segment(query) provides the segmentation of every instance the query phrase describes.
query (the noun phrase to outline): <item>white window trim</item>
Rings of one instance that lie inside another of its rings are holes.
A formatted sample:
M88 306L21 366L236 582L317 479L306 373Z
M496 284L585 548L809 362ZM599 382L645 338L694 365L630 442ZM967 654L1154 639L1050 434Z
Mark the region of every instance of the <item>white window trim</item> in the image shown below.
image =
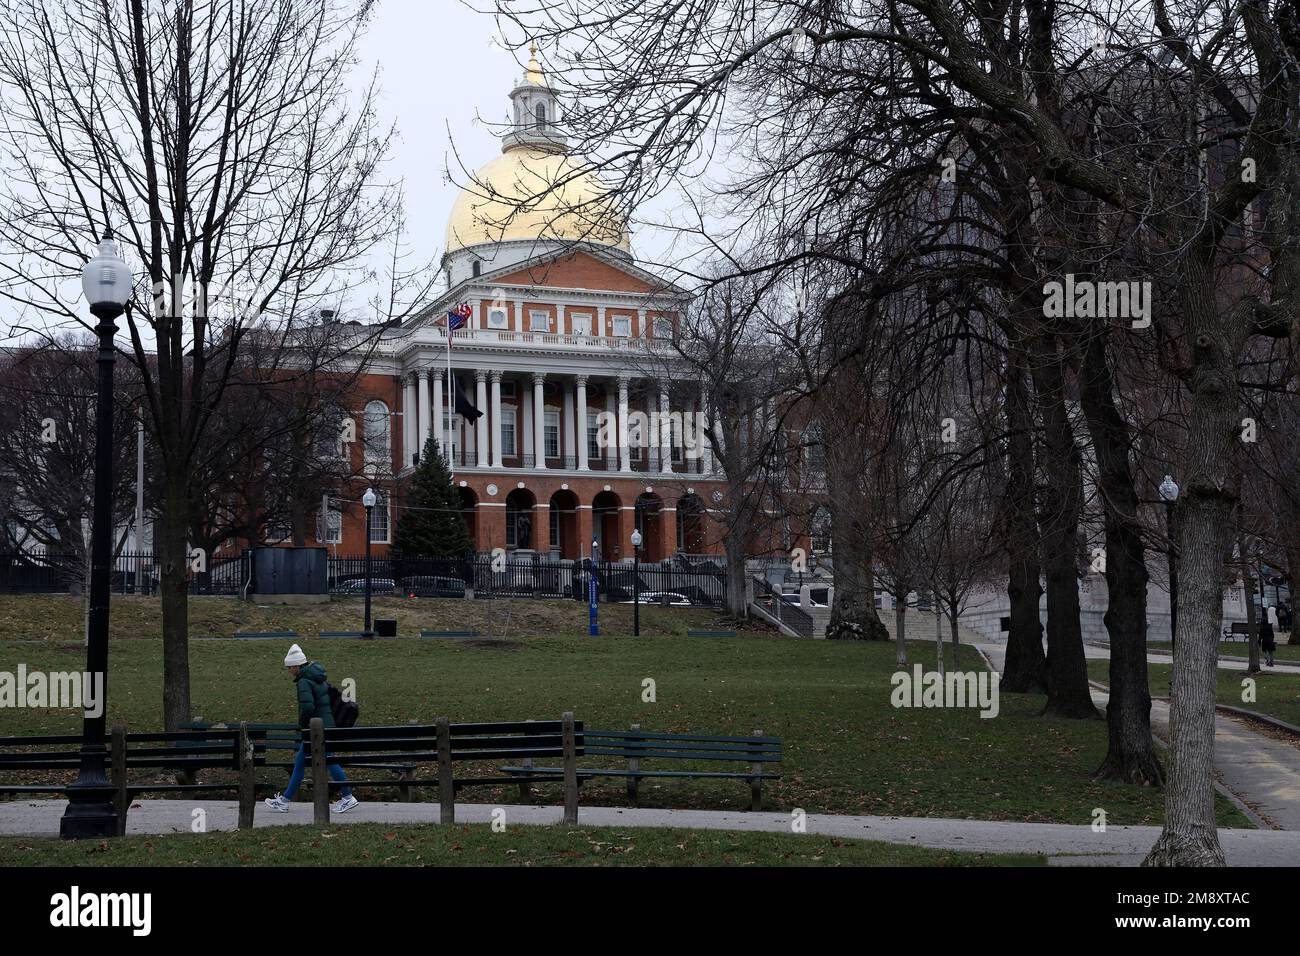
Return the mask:
M513 457L518 456L517 412L516 408L512 406L502 406L501 414L502 456Z
M391 540L392 524L391 501L386 492L376 492L377 498L376 504L372 510L370 530L371 534L370 544L389 544ZM382 509L385 518L384 529L385 533L383 538L373 537L377 516Z
M570 313L571 328L573 329L572 334L590 337L593 335L593 316L589 313ZM577 327L580 320L585 320L586 326L586 331L578 331Z
M560 443L561 439L560 430L560 411L548 409L544 411L543 434L543 443L546 458L560 458ZM551 452L550 437L553 425L555 440L555 452Z
M489 308L487 322L489 329L508 329L508 313L506 309Z
M631 337L631 316L613 316L611 320L611 326L613 337ZM619 332L621 322L627 331Z
M545 333L550 331L550 312L539 310L530 310L528 316L528 331L533 332L541 332ZM537 326L540 320L540 327Z

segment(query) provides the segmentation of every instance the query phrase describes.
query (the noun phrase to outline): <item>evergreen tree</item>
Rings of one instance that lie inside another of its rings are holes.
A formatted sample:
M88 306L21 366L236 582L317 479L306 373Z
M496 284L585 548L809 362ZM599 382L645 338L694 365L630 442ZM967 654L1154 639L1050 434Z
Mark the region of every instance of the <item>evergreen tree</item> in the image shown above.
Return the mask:
M393 542L395 551L407 556L461 556L473 551L474 546L461 515L462 505L459 494L452 484L450 476L435 437L431 435L424 446L418 467L407 482L405 505L395 524Z

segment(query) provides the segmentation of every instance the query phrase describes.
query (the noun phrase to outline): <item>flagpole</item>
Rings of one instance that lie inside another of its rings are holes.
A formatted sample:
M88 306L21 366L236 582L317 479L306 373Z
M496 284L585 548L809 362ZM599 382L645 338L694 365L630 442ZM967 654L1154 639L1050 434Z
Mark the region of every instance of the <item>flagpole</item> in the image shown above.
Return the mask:
M447 419L445 436L446 442L445 446L450 475L452 468L452 462L453 456L451 440L453 423L452 419L454 407L454 396L452 392L451 351L451 341L453 333L451 320L449 315L447 325Z

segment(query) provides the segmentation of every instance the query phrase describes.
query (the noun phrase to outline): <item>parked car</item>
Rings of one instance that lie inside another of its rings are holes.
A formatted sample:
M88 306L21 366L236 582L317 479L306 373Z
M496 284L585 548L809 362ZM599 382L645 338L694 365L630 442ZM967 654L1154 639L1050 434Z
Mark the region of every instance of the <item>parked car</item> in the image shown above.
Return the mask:
M679 593L654 591L652 592L640 592L639 597L639 602L631 600L625 600L618 603L631 604L635 603L657 605L665 603L663 598L667 598L667 606L684 607L692 606L692 602L685 596Z
M366 588L365 577L351 579L338 583L332 589L332 593L348 595L359 595L364 594ZM390 593L396 589L396 582L391 578L378 578L372 577L370 581L371 593Z
M442 576L411 576L403 579L399 582L402 592L420 597L464 597L466 590L465 583L461 579Z

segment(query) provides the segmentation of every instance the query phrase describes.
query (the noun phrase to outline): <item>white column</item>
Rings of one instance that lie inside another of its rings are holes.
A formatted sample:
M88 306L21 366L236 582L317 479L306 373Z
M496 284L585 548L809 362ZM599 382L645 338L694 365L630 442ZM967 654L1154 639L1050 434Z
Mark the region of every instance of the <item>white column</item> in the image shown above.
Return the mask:
M544 385L545 374L539 372L533 374L533 416L535 459L537 469L546 469L545 420Z
M491 393L491 405L490 409L492 436L491 452L493 468L503 468L502 429L501 383L501 372L493 369L490 373Z
M699 387L699 406L705 419L705 429L712 428L718 438L718 448L722 449L723 432L721 427L714 428L714 411L708 402L708 386L700 382ZM705 443L705 475L712 475L718 468L718 463L714 458L714 446L707 436L701 436L701 440Z
M410 466L414 455L419 449L415 447L418 439L418 421L417 388L415 380L409 374L404 377L403 411L403 418L404 466Z
M430 405L429 380L427 371L421 371L416 373L418 377L418 445L416 452L422 455L430 433Z
M628 446L628 390L629 382L626 377L619 377L618 382L618 441L620 453L620 472L631 472L630 450Z
M483 413L478 419L476 425L476 461L477 467L484 468L488 466L488 421L486 372L480 369L475 372L476 388L476 407Z
M583 471L589 470L587 426L587 405L586 376L577 376L576 381L576 416L577 420L576 441L578 470Z
M649 472L655 470L655 461L659 443L654 423L657 417L655 399L653 393L647 388L646 395L646 423L642 434L638 435L643 447L646 471Z
M637 312L638 321L637 332L637 337L644 338L647 336L647 325L646 309L638 307Z
M617 399L614 390L605 387L607 420L614 423L614 435L613 442L609 444L602 450L606 463L606 470L613 470L618 468L619 461L618 438L618 425L619 421Z
M444 393L444 381L445 369L438 372L433 373L433 403L431 411L431 419L434 424L435 432L435 437L446 462L448 453L447 442L447 431L445 425L445 419L446 407Z
M662 386L659 397L660 415L660 437L659 441L660 453L660 472L667 473L672 473L672 444L673 438L671 420L669 416L670 408L670 401L669 392L667 386Z
M711 424L710 413L707 393L703 385L701 385L697 403L699 415L695 422L695 439L698 444L696 454L701 463L701 469L704 474L712 474L714 470L714 462L711 444L705 432Z
M566 459L565 467L570 467L567 460L574 458L576 453L575 446L575 440L578 430L575 426L575 413L574 382L570 380L564 384L563 398L562 427L562 452Z
M534 434L532 404L532 392L523 387L523 382L518 382L517 387L516 443L521 443L521 455L536 457L533 440Z

